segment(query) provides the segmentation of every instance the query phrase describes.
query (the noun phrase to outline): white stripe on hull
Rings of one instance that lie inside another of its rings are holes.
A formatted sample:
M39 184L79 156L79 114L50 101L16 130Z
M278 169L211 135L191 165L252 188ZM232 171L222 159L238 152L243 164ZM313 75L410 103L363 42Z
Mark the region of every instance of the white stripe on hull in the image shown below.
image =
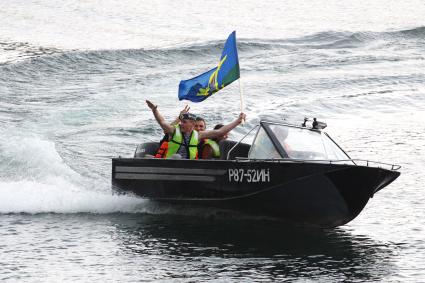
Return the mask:
M141 180L155 180L178 181L195 181L214 182L216 181L216 177L212 176L190 175L181 175L159 174L147 174L127 173L115 173L115 179Z

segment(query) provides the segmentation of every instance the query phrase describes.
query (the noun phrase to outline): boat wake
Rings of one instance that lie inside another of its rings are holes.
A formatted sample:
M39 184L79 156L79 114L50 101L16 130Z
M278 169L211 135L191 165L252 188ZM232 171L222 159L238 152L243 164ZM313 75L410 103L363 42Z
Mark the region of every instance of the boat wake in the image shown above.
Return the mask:
M145 212L144 205L145 201L133 197L125 196L120 196L88 190L76 187L63 179L59 177L54 180L53 179L48 182L42 183L34 181L26 180L11 182L0 182L0 213L28 213L32 214L43 213L100 213L100 214L121 212L130 213L136 213Z
M112 195L109 184L82 176L66 164L57 151L53 142L35 136L22 138L15 135L7 143L3 140L0 144L1 167L0 184L0 213L103 213L126 212L143 212L144 201L133 197Z
M0 214L16 214L20 213L33 214L53 213L58 214L78 214L82 213L99 214L109 214L122 213L156 215L169 215L194 216L198 218L215 219L224 219L277 220L271 217L247 215L224 209L201 207L183 207L179 205L165 204L161 204L129 195L114 195L109 192L100 192L78 187L60 177L56 177L42 183L35 181L25 180L9 182L0 182Z

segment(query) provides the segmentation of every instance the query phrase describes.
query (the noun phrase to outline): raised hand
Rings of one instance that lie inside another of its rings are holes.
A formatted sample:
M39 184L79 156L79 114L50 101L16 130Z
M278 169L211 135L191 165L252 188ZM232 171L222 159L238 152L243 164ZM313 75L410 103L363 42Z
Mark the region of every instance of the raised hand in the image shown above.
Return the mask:
M188 113L190 109L190 108L187 104L184 109L180 111L180 115L179 116L182 114Z
M151 110L153 110L157 109L157 105L155 105L151 102L148 100L146 100L146 102L148 106Z
M239 123L243 123L246 119L246 113L245 115L242 111L239 115L238 120L241 122Z

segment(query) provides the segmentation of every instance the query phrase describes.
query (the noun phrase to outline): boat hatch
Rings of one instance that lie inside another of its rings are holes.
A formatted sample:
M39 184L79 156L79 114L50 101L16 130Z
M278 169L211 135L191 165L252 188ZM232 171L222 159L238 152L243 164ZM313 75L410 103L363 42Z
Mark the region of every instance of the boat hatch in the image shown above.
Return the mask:
M316 130L284 124L279 124L261 121L259 129L250 150L249 155L249 159L283 159L314 160L349 160L350 158L326 133Z

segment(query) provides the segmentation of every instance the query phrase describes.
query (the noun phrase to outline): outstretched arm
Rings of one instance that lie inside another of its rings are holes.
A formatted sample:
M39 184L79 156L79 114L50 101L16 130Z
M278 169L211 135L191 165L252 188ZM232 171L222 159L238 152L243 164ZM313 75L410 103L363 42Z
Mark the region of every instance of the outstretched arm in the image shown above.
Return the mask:
M216 130L211 130L199 132L199 139L203 139L207 138L214 139L222 136L226 134L236 127L237 126L244 120L245 120L246 116L244 113L240 113L239 117L234 121Z
M148 100L146 100L146 102L148 106L152 111L156 120L161 127L164 131L166 133L172 134L173 133L175 128L170 124L166 122L162 115L159 112L157 108L157 105L155 105L151 102Z

